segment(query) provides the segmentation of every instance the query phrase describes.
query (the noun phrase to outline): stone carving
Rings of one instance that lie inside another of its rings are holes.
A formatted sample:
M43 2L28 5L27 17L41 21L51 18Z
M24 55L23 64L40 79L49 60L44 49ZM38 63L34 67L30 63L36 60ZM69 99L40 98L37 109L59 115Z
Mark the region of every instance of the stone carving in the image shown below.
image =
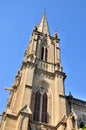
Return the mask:
M21 73L19 70L18 73L15 78L14 85L13 83L13 88L17 87L20 83L22 74Z

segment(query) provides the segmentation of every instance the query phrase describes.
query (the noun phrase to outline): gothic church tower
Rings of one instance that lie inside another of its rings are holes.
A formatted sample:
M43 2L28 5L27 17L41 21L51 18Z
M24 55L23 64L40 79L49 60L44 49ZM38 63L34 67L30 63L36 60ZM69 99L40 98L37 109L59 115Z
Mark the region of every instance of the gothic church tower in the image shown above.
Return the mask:
M10 90L10 95L7 104L6 110L3 114L3 116L0 130L36 130L41 129L48 130L54 129L63 130L64 128L65 123L61 122L66 114L66 105L64 95L64 81L66 76L62 69L61 61L60 56L60 51L58 34L56 32L53 37L50 34L46 17L46 16L45 12L38 27L36 25L33 31L27 48L24 55L24 59L22 63L22 65L18 72L18 73L15 78L12 88L6 88L6 90Z

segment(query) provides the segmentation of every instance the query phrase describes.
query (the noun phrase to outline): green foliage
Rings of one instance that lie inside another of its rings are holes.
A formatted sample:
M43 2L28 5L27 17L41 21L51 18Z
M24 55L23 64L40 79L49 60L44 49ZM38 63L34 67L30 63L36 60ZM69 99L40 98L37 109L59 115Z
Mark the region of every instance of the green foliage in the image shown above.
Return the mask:
M86 130L86 125L85 123L82 129L85 130Z

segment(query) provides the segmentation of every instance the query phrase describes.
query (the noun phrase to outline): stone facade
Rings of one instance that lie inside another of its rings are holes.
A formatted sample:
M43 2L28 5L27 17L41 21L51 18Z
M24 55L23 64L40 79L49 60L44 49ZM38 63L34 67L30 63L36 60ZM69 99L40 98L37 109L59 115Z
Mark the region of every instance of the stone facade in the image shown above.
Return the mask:
M70 110L72 110L76 113L77 117L77 124L78 128L82 128L84 125L85 123L86 125L86 102L79 99L74 98L70 93L69 96L64 97L66 98L66 102L67 106L66 105L67 111L67 115L71 114L70 113Z
M59 45L60 38L59 40L58 35L56 32L53 37L50 34L45 12L39 25L40 26L35 26L34 30L33 31L27 48L24 55L24 59L22 63L22 65L18 72L18 73L15 78L12 88L6 88L6 90L10 90L10 95L7 104L6 110L2 115L2 120L0 128L0 130L39 130L37 129L44 130L78 130L85 121L86 117L85 118L86 110L83 109L86 107L86 102L73 98L72 95L66 96L65 97L64 85L64 81L66 77L66 75L63 71L60 56L60 43Z

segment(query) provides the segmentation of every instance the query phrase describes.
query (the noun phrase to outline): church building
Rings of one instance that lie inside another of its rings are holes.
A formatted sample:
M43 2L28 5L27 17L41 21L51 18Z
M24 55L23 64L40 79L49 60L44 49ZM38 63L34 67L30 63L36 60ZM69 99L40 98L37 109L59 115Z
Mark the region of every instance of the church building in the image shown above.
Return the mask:
M5 88L5 90L9 90L10 94L8 99L7 104L5 111L1 114L2 118L2 120L0 126L0 130L81 130L86 127L85 122L86 124L86 102L79 99L74 98L70 92L68 96L65 95L65 91L64 82L66 78L66 75L64 71L63 73L63 68L61 63L60 52L60 40L58 36L58 33L55 33L54 36L51 36L48 25L46 15L46 13L44 13L42 18L40 24L35 26L33 30L32 34L30 38L29 43L25 52L23 61L21 67L20 67L13 83L12 88Z

